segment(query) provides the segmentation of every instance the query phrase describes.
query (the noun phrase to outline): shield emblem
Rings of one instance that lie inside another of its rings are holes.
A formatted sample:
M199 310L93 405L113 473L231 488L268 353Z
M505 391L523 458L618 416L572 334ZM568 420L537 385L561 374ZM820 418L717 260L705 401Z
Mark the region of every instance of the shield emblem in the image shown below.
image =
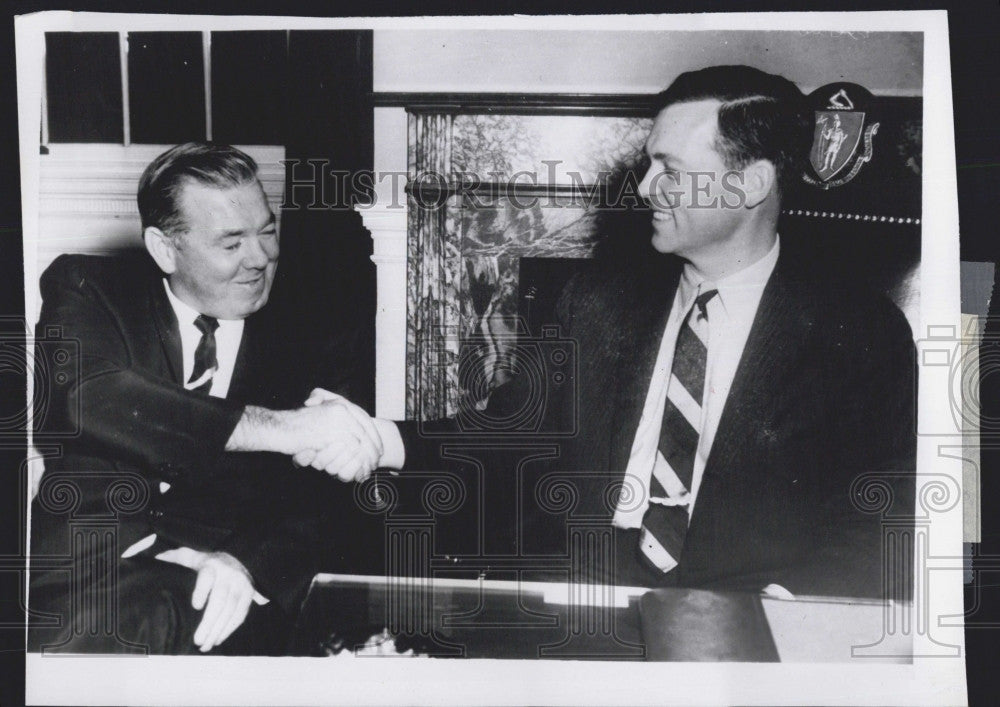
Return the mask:
M803 175L804 181L825 190L838 187L850 182L864 165L873 158L873 138L880 124L871 120L869 108L873 97L863 86L845 82L839 82L818 88L810 95L814 116L813 141L810 153L811 172Z
M850 163L858 148L863 132L865 113L857 111L816 111L813 145L810 158L817 176L825 182L835 177Z

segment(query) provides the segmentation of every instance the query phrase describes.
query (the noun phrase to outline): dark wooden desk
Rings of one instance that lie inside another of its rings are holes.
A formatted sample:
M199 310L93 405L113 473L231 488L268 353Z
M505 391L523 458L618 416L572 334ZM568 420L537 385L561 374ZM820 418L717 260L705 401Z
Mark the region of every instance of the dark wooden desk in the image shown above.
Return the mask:
M392 639L382 651L389 655L408 650L433 657L499 658L509 659L645 660L651 657L642 632L665 630L640 615L639 606L647 588L565 584L511 580L485 580L459 576L439 576L432 579L317 574L298 619L292 649L294 655L364 655L377 653L370 639L378 634ZM911 636L898 632L906 605L839 598L814 597L785 600L762 597L758 600L780 661L848 661L909 662ZM689 634L681 639L700 649L699 636ZM699 660L719 660L719 656L699 655ZM723 593L702 593L711 600ZM712 631L712 620L700 624Z

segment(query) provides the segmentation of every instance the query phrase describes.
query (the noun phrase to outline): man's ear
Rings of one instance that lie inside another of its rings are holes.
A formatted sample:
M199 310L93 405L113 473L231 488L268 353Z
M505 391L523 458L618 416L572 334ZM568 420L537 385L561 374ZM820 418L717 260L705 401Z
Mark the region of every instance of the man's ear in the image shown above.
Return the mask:
M757 160L744 168L744 186L746 197L746 205L750 208L754 208L764 201L776 187L777 177L775 166L768 160Z
M170 275L176 271L176 247L173 239L158 228L150 226L144 229L143 236L146 249L159 267L165 274Z

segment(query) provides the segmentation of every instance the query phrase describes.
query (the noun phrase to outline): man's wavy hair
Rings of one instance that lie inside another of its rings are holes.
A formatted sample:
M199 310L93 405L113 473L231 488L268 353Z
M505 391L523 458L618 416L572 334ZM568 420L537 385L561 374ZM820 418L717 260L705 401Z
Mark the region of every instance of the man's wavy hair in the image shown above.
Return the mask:
M767 159L775 166L780 194L786 194L800 181L812 143L811 113L805 97L794 83L783 77L742 65L724 65L683 73L665 90L657 95L657 112L675 104L710 99L722 101L718 114L718 135L715 148L729 169L740 169L759 159Z
M161 154L148 165L140 178L137 199L143 229L153 226L168 234L183 229L185 225L178 203L178 199L183 186L192 182L224 189L256 182L258 166L254 159L237 148L203 142L188 142L174 147Z

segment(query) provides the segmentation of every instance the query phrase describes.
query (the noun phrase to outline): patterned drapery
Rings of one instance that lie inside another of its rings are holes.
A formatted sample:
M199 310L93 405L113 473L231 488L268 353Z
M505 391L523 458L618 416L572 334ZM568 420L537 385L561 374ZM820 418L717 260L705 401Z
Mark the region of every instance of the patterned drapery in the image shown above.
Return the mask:
M408 115L408 176L411 187L408 197L407 274L407 378L406 411L408 419L429 420L456 414L459 396L458 371L460 314L459 293L461 278L461 237L455 220L457 196L448 194L445 181L452 174L453 116L437 114L412 114ZM412 188L417 182L445 187L444 191L432 196Z

